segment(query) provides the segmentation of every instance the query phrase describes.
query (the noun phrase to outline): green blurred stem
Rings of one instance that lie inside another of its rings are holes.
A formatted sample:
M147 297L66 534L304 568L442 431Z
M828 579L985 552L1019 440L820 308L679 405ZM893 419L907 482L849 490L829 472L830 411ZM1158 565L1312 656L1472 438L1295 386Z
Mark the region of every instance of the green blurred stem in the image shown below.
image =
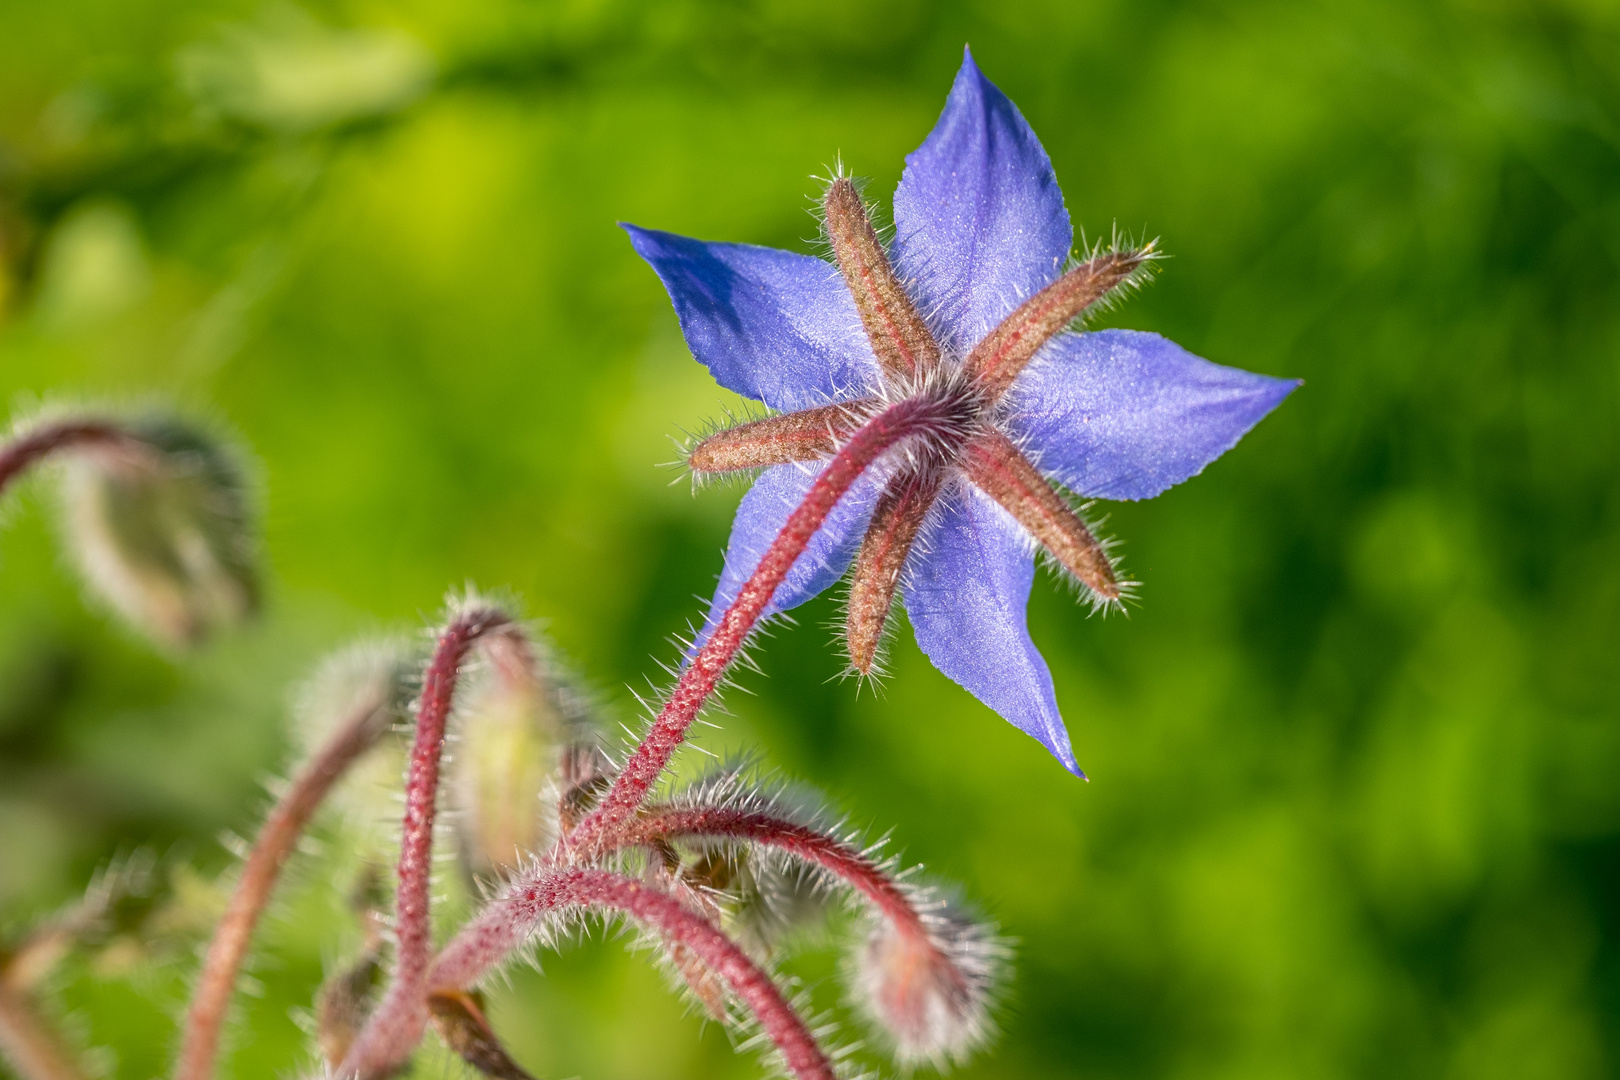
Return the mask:
M240 968L254 929L286 861L311 818L338 779L387 731L395 714L386 702L368 701L349 715L325 747L306 765L269 815L248 857L226 911L209 946L188 1013L176 1073L177 1080L210 1080L214 1073L221 1030Z
M85 1074L57 1040L26 996L7 981L0 979L0 1052L23 1080L85 1080Z

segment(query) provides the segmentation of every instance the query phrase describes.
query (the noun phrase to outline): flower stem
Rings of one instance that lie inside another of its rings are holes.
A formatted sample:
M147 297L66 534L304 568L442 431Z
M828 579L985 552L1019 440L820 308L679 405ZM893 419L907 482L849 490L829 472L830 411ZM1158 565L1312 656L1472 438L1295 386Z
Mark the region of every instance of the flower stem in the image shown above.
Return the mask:
M656 931L668 944L688 950L722 978L755 1017L765 1035L778 1047L790 1072L801 1080L833 1080L833 1068L803 1021L772 980L714 925L666 894L646 884L604 870L579 868L541 874L514 885L445 947L429 978L432 986L440 991L466 988L523 941L546 914L560 908L575 907L618 910Z
M571 847L582 851L602 842L609 832L636 811L682 741L685 734L756 626L780 584L836 504L868 467L897 445L916 436L934 433L953 421L951 403L918 396L888 407L855 432L830 460L791 515L705 644L682 672L674 690L597 809L567 838Z
M866 897L899 930L923 937L927 936L920 916L902 888L871 859L851 845L805 825L767 813L727 807L698 807L687 809L651 809L615 837L626 846L685 836L738 839L775 848L826 870Z
M85 1074L45 1025L23 991L0 979L0 1055L15 1071L22 1080L85 1080Z
M0 447L0 492L30 466L58 450L135 443L135 439L112 423L95 420L67 420L39 425Z
M461 666L471 648L480 638L510 626L510 617L494 608L477 606L461 612L442 633L424 675L407 778L395 907L396 962L392 982L384 998L337 1071L337 1075L369 1077L386 1074L403 1063L420 1038L429 1016L424 984L431 953L430 895L433 831L446 726Z
M285 863L303 830L336 781L388 730L393 714L386 701L366 701L349 715L333 737L303 769L272 810L244 864L238 883L208 948L186 1020L182 1046L175 1074L177 1080L209 1080L213 1076L220 1035L238 972L255 927Z

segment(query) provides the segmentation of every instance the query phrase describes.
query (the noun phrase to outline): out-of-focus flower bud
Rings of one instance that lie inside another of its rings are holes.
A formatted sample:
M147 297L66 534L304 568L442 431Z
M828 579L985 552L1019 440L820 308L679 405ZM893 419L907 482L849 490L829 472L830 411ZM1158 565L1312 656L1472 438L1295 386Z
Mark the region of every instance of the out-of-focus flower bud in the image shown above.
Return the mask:
M560 829L571 830L593 809L611 786L614 774L612 762L589 731L563 749L559 769L558 816Z
M515 632L489 638L482 647L486 663L456 718L452 789L458 829L467 866L474 874L504 876L518 867L524 858L541 850L556 829L543 797L550 789L571 736L582 734L583 716L576 694L556 671L543 645Z
M367 864L351 892L350 905L360 921L363 935L359 959L355 963L331 976L324 982L317 996L315 1014L317 1040L323 1056L332 1070L338 1067L373 1009L385 975L382 963L388 898L382 871L374 864Z
M130 621L161 642L178 647L195 644L216 628L241 622L254 613L259 600L254 537L244 471L235 454L217 440L185 424L167 418L147 419L121 426L130 438L74 456L66 465L63 491L68 537L89 585Z
M420 661L420 648L408 641L384 638L357 643L330 656L301 690L294 708L296 737L307 758L316 754L342 727L372 715L385 724L394 725L406 720ZM348 819L348 824L361 843L361 858L373 857L388 861L387 853L397 841L399 810L397 795L406 760L404 740L387 731L381 733L377 745L354 763L332 793L331 801Z
M867 937L856 958L854 987L860 1005L892 1044L896 1059L904 1066L926 1063L939 1067L963 1060L991 1034L988 1006L1006 951L989 926L971 920L937 901L923 906L926 931L881 921Z
M331 1069L337 1069L368 1018L386 976L377 950L367 950L355 964L331 977L323 984L317 996L315 1009L316 1035L321 1052Z
M680 874L683 884L716 899L720 921L732 938L756 959L767 960L794 934L813 930L826 919L832 897L823 880L811 867L763 848L727 844L704 847L685 861Z
M737 880L726 924L733 937L753 955L767 959L797 934L815 934L825 923L834 899L823 878L806 865L763 850L753 850L737 863Z

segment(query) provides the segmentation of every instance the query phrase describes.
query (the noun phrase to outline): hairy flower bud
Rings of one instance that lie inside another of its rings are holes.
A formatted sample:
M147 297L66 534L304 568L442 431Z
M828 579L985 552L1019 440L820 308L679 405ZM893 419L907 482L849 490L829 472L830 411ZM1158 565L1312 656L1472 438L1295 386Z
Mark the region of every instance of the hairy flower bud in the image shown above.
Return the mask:
M195 644L215 629L243 621L258 609L259 592L249 500L242 468L234 453L205 433L168 418L151 418L124 425L125 440L74 456L66 467L63 490L67 532L88 584L127 619L158 640L176 648Z
M989 927L953 911L939 909L936 901L935 910L924 916L925 930L883 921L868 935L857 956L854 985L859 1004L891 1042L897 1060L904 1065L928 1063L938 1067L963 1060L991 1034L988 1005L1006 951Z
M474 874L504 876L518 867L524 858L541 850L554 830L549 809L541 797L549 791L565 743L583 723L580 699L552 664L544 644L515 632L491 638L482 645L486 667L454 723L457 740L451 772L452 796L463 856Z
M339 728L371 713L394 725L406 719L420 660L418 647L405 640L384 638L357 643L330 655L302 689L294 709L296 736L307 757L317 754ZM333 792L333 802L362 836L367 855L380 859L393 842L398 817L397 791L406 753L399 737L383 731L377 743L350 767Z

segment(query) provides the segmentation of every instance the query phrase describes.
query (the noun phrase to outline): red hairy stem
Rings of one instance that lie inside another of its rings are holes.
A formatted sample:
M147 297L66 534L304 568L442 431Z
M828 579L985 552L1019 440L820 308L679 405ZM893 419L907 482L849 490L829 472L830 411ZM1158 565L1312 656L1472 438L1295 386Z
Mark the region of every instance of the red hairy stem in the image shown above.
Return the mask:
M468 987L521 943L546 915L564 907L618 910L653 930L670 946L687 950L716 973L752 1013L764 1032L781 1052L790 1072L801 1080L833 1080L834 1070L805 1024L772 980L714 925L672 897L640 881L598 869L579 868L539 874L513 885L447 945L433 969L430 981L436 992L448 992Z
M490 608L475 607L457 616L442 633L425 670L407 776L395 908L395 971L386 995L337 1070L338 1075L368 1078L388 1074L404 1062L419 1041L429 1016L424 983L431 957L430 893L433 832L446 726L460 670L471 648L482 637L511 626L507 614Z
M176 1080L209 1080L213 1077L221 1031L239 970L255 928L284 865L304 829L337 780L389 729L393 713L386 702L368 702L348 717L326 745L304 767L270 813L244 863L237 885L209 946L186 1018L182 1046L175 1073Z
M956 421L954 402L918 397L888 407L855 432L821 472L799 506L793 512L705 644L681 674L676 687L596 810L584 819L567 841L575 850L585 850L602 841L606 833L632 815L641 804L712 692L747 640L789 570L834 507L862 473L888 450L911 438L941 431Z
M136 446L140 442L110 422L90 420L70 420L40 425L0 448L0 491L30 466L59 450L100 446Z
M875 862L850 845L815 829L765 812L721 807L693 808L654 808L628 825L615 837L624 847L689 836L735 839L772 847L826 869L862 894L900 931L927 936L920 917L903 890Z
M85 1074L45 1025L22 990L0 979L0 1058L10 1065L22 1080L85 1080Z

